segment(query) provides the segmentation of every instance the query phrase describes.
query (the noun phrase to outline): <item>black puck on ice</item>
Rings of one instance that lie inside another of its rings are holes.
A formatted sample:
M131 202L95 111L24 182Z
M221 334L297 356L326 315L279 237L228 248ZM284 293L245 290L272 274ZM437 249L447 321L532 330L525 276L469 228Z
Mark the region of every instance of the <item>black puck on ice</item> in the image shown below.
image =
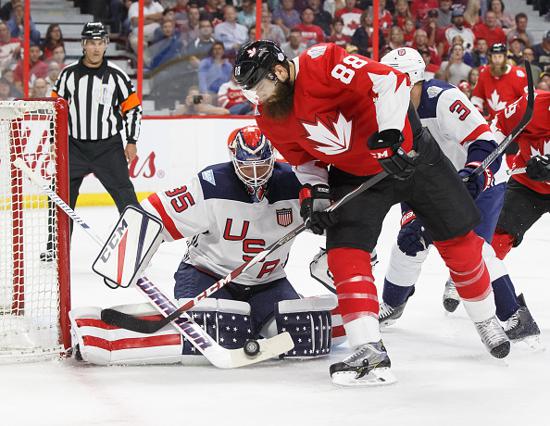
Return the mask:
M259 343L255 340L251 339L252 340L247 340L244 345L243 349L246 355L250 357L256 356L259 352L260 351L260 347Z

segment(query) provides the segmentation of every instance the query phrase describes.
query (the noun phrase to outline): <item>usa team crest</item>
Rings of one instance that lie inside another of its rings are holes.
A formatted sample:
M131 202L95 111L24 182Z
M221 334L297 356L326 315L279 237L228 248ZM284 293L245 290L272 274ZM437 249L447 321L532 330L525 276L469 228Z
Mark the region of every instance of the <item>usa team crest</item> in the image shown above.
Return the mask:
M292 209L288 208L283 208L285 209L280 209L276 210L277 222L280 226L286 227L290 225L293 221L293 218Z

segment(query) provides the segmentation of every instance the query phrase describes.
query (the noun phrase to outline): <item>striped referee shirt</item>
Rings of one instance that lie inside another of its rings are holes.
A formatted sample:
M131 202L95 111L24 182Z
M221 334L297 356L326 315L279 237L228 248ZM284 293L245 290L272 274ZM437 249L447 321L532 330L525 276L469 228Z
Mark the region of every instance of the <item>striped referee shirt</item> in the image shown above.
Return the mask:
M82 59L67 66L60 74L54 86L52 93L52 97L63 97L69 103L69 135L75 139L87 141L96 141L110 138L119 133L125 128L127 143L136 143L139 136L142 111L139 99L136 94L129 76L112 62L105 60L99 68L90 68L84 65Z

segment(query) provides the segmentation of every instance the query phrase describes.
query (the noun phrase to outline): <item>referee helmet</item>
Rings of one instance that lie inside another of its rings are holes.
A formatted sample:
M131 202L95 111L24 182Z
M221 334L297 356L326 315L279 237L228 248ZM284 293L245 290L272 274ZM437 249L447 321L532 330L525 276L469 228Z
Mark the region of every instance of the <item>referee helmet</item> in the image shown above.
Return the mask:
M108 42L108 34L104 26L101 22L89 22L85 24L81 33L81 39L84 43L85 40L105 40L105 42Z

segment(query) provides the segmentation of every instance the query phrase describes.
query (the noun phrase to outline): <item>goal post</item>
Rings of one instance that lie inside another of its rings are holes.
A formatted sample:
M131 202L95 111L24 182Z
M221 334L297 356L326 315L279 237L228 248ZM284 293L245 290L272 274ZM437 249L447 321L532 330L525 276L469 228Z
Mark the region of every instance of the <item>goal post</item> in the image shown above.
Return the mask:
M64 99L46 98L0 102L0 361L34 360L60 356L69 348L71 343L68 316L70 308L70 268L69 245L70 237L69 218L32 184L13 163L21 158L34 172L38 173L64 201L69 202L68 151L68 106Z

